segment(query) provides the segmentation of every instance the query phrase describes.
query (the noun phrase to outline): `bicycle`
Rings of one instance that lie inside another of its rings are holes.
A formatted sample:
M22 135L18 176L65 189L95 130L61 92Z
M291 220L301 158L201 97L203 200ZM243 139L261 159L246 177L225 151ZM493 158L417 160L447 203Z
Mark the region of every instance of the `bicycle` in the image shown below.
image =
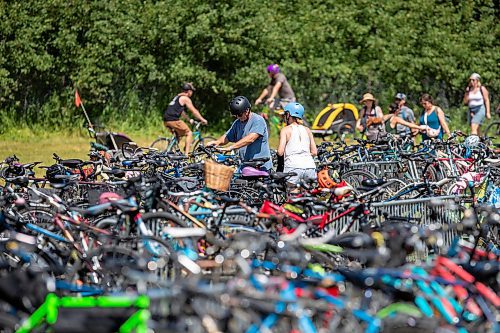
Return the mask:
M500 135L500 120L495 120L487 126L485 130L484 135L485 137L496 138ZM495 109L495 114L496 116L500 116L500 105Z
M179 139L177 135L171 129L172 136L168 137L159 137L151 143L150 148L155 148L162 152L180 152ZM212 136L204 136L199 129L202 123L194 120L193 125L194 123L193 140L192 151L195 151L200 144L203 145L207 142L217 140Z

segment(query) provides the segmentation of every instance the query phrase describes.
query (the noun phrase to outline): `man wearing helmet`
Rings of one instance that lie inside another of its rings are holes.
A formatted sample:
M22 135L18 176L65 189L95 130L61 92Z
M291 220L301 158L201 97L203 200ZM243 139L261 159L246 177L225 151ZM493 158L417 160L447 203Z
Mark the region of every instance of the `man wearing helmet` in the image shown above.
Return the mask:
M207 121L194 106L191 100L191 97L195 89L192 83L184 83L182 86L182 92L175 96L173 100L169 104L163 116L164 125L176 134L179 141L184 136L186 137L185 150L186 157L189 153L192 142L192 132L188 126L180 118L181 116L192 123L192 120L184 113L186 106L191 112L202 124L207 125Z
M258 158L269 158L269 161L266 162L261 169L269 170L272 168L272 164L268 140L268 132L265 121L261 116L255 113L251 112L251 105L247 98L243 96L237 96L231 100L229 106L232 116L237 118L233 123L228 131L218 139L207 143L207 146L217 146L224 145L230 142L233 143L227 148L222 148L223 151L239 150L239 154L243 162Z
M271 78L271 82L269 84L262 92L255 102L256 105L260 104L267 95L268 97L265 102L271 108L278 106L274 104L274 100L276 96L280 96L280 103L282 107L285 107L287 103L296 101L295 95L293 91L284 74L280 73L280 69L278 64L272 64L267 67L268 76Z
M297 184L302 180L307 181L312 179L316 179L316 166L312 156L317 155L317 148L312 133L309 128L302 125L302 120L304 113L304 107L300 104L295 102L286 105L284 109L284 119L287 125L281 130L279 146L277 152L278 156L284 156L284 172L293 172L297 174L289 179L289 183Z

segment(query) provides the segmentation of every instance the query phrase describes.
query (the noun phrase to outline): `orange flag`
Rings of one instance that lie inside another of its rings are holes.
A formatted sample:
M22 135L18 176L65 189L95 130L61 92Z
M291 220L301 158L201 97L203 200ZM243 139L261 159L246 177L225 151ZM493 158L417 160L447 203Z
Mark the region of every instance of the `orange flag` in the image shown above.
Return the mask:
M81 103L81 100L77 90L75 90L75 104L77 108L80 107Z

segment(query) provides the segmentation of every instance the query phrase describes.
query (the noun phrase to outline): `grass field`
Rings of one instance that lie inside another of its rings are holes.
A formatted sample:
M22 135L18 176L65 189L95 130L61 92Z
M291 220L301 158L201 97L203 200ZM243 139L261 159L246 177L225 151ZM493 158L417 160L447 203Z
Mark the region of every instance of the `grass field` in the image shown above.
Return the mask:
M71 133L60 132L50 133L45 133L42 135L24 131L17 136L11 132L8 136L0 136L0 161L3 161L5 158L14 154L20 159L21 163L25 163L39 161L44 165L50 165L54 163L52 156L54 152L62 158L66 159L73 158L87 159L91 141L90 137L81 132ZM157 136L140 133L127 133L139 146L146 147L155 140ZM274 136L270 139L270 144L272 148L277 148L278 138ZM39 169L36 173L42 175L43 170Z

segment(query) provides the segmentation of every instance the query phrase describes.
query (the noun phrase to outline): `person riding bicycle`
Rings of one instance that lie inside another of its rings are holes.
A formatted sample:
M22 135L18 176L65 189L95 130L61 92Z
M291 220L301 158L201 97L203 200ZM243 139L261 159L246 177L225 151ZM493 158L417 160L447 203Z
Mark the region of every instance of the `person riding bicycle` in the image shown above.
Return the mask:
M398 105L398 109L396 115L406 122L415 124L415 116L413 110L409 108L406 104L407 98L404 93L397 93L394 98L394 103ZM397 124L396 129L397 134L402 135L410 135L411 133L410 127L402 124Z
M290 177L288 182L297 185L301 180L308 181L317 179L316 166L313 157L317 155L317 148L312 133L309 128L302 125L302 120L304 113L304 107L299 103L288 103L284 109L284 119L287 125L280 131L280 140L277 152L278 156L284 156L284 172L293 172L298 175Z
M232 116L237 118L233 123L228 131L218 139L207 143L206 146L217 146L224 145L230 142L234 143L227 148L222 148L221 151L230 151L238 149L244 166L244 161L249 161L256 158L270 158L260 169L269 171L272 167L272 163L268 139L268 132L265 121L263 117L251 111L251 104L247 98L243 96L237 96L230 101L229 108Z
M203 117L193 104L191 100L191 97L196 89L194 87L192 83L184 83L182 86L182 92L175 96L173 100L169 104L163 116L164 126L175 133L179 141L182 137L186 136L185 149L186 157L189 153L193 139L193 135L191 130L184 121L180 120L181 116L191 123L194 121L188 117L185 112L185 107L187 107L191 112L202 124L207 125L208 121Z
M294 102L296 101L295 95L287 79L283 73L280 73L280 69L278 64L271 64L267 66L268 75L271 79L269 85L263 90L255 102L256 105L261 104L264 98L268 96L265 102L272 109L276 108L279 105L274 105L276 96L279 96L280 100L280 105L283 109L287 103Z
M359 104L364 104L359 114L359 118L357 121L356 127L360 132L365 134L369 141L377 141L381 138L385 136L385 128L383 122L383 112L381 108L377 105L374 96L370 93L365 93Z

